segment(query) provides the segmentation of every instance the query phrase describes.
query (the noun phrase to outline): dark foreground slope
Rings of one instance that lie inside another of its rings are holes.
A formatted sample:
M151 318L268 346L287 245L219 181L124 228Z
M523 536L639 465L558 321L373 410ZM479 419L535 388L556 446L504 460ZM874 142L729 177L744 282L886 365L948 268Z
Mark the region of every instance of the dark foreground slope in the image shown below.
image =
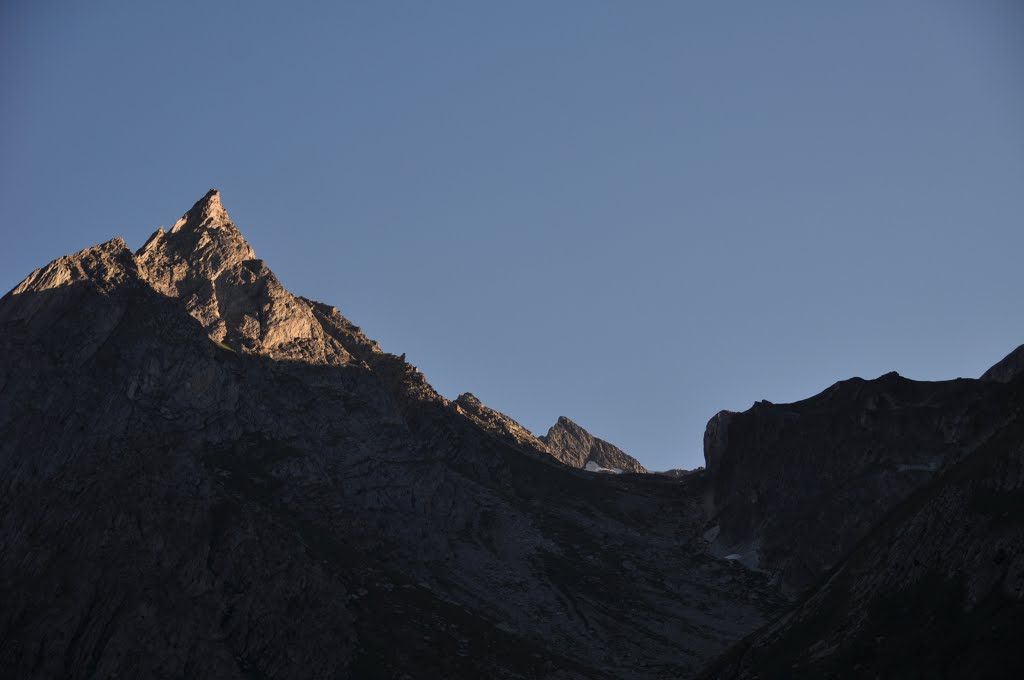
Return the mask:
M56 262L34 273L0 302L0 663L6 677L431 678L625 678L688 677L734 642L776 617L786 605L759 574L707 554L699 533L707 521L699 496L675 480L653 476L594 475L565 467L546 454L482 427L430 388L416 368L383 352L333 308L291 295L254 255L211 192L166 234L161 230L135 255L118 239Z
M912 495L885 518L797 610L740 645L707 673L710 678L814 678L831 677L880 678L1009 678L1024 675L1024 648L1020 644L1024 623L1024 377L996 387L991 398L1010 417L969 454Z

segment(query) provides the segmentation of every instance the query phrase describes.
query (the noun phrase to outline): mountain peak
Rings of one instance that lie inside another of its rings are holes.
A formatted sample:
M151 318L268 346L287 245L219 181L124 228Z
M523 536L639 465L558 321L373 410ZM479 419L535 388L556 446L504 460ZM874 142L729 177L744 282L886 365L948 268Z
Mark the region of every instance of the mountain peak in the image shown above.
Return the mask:
M558 417L557 424L567 428L584 429L576 423L569 418L563 415Z
M187 311L203 325L212 340L246 352L264 354L277 358L301 359L327 363L343 363L350 357L342 345L328 338L309 305L288 292L262 260L258 260L252 248L224 209L218 189L211 189L178 220L168 233L159 228L135 255L135 261L143 278L159 293L182 300Z
M246 260L255 259L255 254L222 205L219 190L211 189L198 201L166 233L161 226L136 254L143 266L157 255L184 263L197 265L203 278L214 278L222 269Z
M602 468L624 470L629 472L646 473L646 468L634 458L609 442L595 437L584 428L565 416L560 416L555 424L549 430L547 434L539 439L546 444L554 457L571 467L584 468L590 461Z
M211 188L200 200L195 203L189 211L179 219L171 229L171 233L176 233L188 229L195 230L201 228L218 228L226 226L234 226L222 204L219 189Z
M457 397L456 402L460 405L467 408L479 408L483 403L473 394L470 392L466 392L461 394Z
M101 289L108 289L123 282L135 268L131 253L122 237L115 237L109 241L57 259L33 272L7 294L14 297L28 293L37 293L88 281Z

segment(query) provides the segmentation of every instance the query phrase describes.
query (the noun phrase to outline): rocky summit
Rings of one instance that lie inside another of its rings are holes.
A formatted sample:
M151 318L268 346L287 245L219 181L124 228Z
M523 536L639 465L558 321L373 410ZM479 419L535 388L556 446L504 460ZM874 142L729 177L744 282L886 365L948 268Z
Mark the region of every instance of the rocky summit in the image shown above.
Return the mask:
M612 444L593 436L583 428L562 415L558 420L541 439L548 447L554 457L566 464L575 467L579 467L593 471L646 473L647 469L634 458Z
M158 230L134 253L120 237L35 270L0 302L0 667L11 678L533 678L842 677L1004 677L1024 666L1016 639L1024 595L1024 441L1019 350L979 379L924 383L889 374L874 380L849 379L794 405L759 402L744 413L720 412L707 425L704 469L670 475L649 474L637 460L563 417L541 438L468 393L449 402L402 356L386 353L334 307L291 294L255 254L212 190L167 231Z

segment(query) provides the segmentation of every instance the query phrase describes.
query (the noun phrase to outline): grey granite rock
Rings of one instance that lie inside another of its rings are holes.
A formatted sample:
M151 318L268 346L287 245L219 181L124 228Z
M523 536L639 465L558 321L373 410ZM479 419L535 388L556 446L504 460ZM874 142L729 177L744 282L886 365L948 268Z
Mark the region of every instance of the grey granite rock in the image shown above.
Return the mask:
M588 463L593 463L602 468L617 470L622 472L647 473L647 469L634 458L612 444L593 436L586 430L563 415L558 420L541 439L555 458L572 467L585 468Z
M452 405L457 412L466 416L488 432L514 445L534 453L536 457L543 459L551 454L546 445L529 431L518 423L504 414L486 406L472 393L464 393L458 397Z

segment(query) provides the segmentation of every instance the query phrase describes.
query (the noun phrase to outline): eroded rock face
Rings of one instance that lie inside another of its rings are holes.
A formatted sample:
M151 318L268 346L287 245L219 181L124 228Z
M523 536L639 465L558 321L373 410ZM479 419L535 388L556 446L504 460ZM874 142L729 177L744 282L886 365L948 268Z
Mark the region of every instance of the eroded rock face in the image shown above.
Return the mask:
M1001 426L1010 414L991 399L991 384L972 379L929 383L912 381L891 373L870 382L857 378L838 383L813 398L791 404L757 403L747 412L716 415L709 424L704 442L709 475L714 555L740 555L745 565L774 573L786 589L796 593L810 587L836 565L885 515L944 468L966 456L995 427Z
M467 416L485 430L518 446L536 453L536 457L542 460L551 455L546 445L525 428L515 421L504 414L488 407L471 393L464 393L457 398L453 405L456 411Z
M613 445L593 436L583 428L564 416L550 429L547 435L538 438L518 423L504 414L489 408L471 393L463 393L452 405L457 411L468 416L482 428L495 436L502 438L543 460L549 458L570 467L592 472L623 472L646 473L646 469L636 460Z
M1024 617L1024 418L1024 381L1017 379L993 389L992 399L1005 405L1012 416L989 432L972 452L915 493L873 531L801 607L738 648L706 675L714 678L929 677L1017 677L1024 669L1024 651L1016 634Z
M558 420L541 439L555 458L572 467L585 468L589 462L601 468L618 470L623 472L646 473L646 468L635 459L614 445L595 437L583 428L562 415Z
M716 473L722 458L728 447L728 427L737 414L731 411L722 410L710 419L706 427L703 442L703 447L705 462L705 469L711 474Z
M0 599L0 660L10 678L173 677L661 678L688 676L734 642L775 617L788 604L761 576L709 555L699 534L707 519L699 497L681 481L655 476L595 475L558 465L513 423L467 398L449 404L405 358L387 354L333 307L290 295L253 253L211 192L167 233L159 232L134 256L120 239L59 260L36 272L0 301Z
M166 295L183 299L189 312L199 320L211 335L222 340L228 331L221 317L216 285L222 273L240 268L244 262L255 259L255 254L226 213L216 190L211 190L166 232L160 227L135 255L141 274L154 289Z
M224 209L217 191L212 189L178 221L168 233L159 229L135 255L141 275L159 292L183 300L189 313L201 323L211 338L235 349L282 359L295 359L331 363L343 363L348 360L347 354L324 334L308 305L289 293L251 248Z

